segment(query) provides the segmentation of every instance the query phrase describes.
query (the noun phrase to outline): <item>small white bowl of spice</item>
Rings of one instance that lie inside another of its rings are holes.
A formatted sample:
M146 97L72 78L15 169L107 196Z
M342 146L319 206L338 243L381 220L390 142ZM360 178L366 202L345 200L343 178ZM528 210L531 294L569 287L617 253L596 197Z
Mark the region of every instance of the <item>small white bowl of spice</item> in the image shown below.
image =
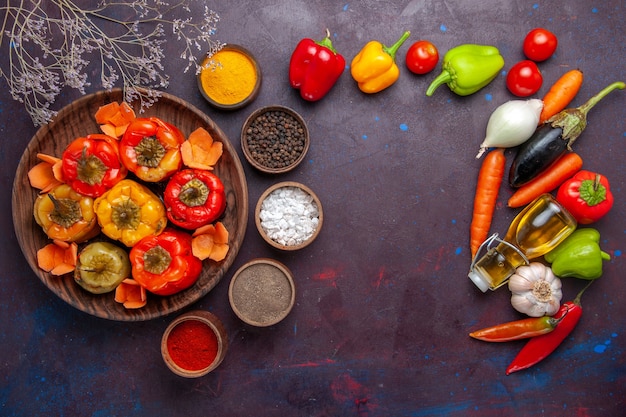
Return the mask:
M272 246L281 250L290 251L301 249L312 243L318 235L321 229L323 221L323 212L321 203L318 197L309 187L297 182L286 181L275 184L264 191L257 203L255 213L256 226L263 239Z

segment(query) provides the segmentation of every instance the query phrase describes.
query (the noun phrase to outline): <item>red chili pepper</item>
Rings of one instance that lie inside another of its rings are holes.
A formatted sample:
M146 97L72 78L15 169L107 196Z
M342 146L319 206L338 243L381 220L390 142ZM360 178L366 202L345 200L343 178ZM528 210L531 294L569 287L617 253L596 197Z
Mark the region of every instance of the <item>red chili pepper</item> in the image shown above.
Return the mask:
M506 369L506 375L528 368L540 362L552 353L565 339L574 330L582 315L582 311L581 298L583 293L593 281L591 281L578 294L574 300L564 303L553 317L559 321L555 329L549 333L531 338L522 349Z
M553 331L561 319L548 316L528 318L500 324L481 329L470 333L469 336L476 339L491 342L504 342L534 337Z
M186 169L176 173L169 180L164 192L163 198L166 206L168 219L177 226L187 229L192 230L217 220L225 210L226 204L225 188L219 177L208 171L197 169Z
M346 63L344 57L336 52L332 44L330 37L330 33L327 28L325 39L317 41L307 38L301 40L296 47L291 57L289 69L289 79L292 87L300 90L300 94L303 99L310 101L316 101L321 99L329 92L345 69Z
M585 170L581 170L570 179L564 182L559 188L557 195L557 200L575 217L579 224L589 224L598 220L604 216L609 212L613 205L614 198L610 190L608 179L603 175Z
M132 276L137 282L148 291L155 294L164 296L174 294L183 290L194 284L202 271L202 261L192 254L192 238L190 234L176 229L168 228L158 235L148 235L132 247L129 254L132 270Z
M99 197L121 180L127 175L127 169L120 163L118 146L115 139L103 134L92 134L85 137L77 138L68 145L62 155L62 175L65 182L75 191L83 195L91 197Z
M120 157L123 164L140 179L147 182L157 182L167 178L182 167L182 157L180 151L180 145L186 140L181 132L174 126L163 121L155 116L148 118L137 118L129 125L120 142Z

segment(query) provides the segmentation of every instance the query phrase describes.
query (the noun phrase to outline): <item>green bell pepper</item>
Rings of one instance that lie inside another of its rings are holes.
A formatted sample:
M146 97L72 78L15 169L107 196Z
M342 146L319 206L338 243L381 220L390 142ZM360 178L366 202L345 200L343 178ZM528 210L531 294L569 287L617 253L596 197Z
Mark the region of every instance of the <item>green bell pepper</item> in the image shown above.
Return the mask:
M576 230L555 248L551 251L544 255L544 259L551 264L551 268L554 274L560 277L572 277L591 280L601 277L604 260L610 260L610 255L602 250L599 245L600 238L600 234L596 229L590 228L584 228Z
M496 77L504 65L504 60L499 51L496 47L487 45L464 44L455 47L451 49L444 55L441 74L434 79L427 90L426 95L431 96L438 87L443 84L447 84L451 91L461 96L471 95L487 85Z

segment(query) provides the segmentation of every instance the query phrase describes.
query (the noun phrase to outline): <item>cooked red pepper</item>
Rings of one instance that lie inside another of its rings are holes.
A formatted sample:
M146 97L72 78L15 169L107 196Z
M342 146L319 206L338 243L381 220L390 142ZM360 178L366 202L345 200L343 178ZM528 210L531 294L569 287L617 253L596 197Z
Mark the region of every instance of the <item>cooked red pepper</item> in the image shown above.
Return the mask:
M564 182L559 188L557 195L557 200L575 217L579 224L589 224L597 221L608 213L613 205L614 199L610 189L608 179L603 175L585 170L581 170L570 179Z
M137 118L129 125L120 142L120 157L123 164L140 179L149 182L156 182L166 179L182 167L182 158L179 146L186 140L183 134L174 126L156 117L149 118Z
M128 171L120 162L117 141L113 138L103 134L92 134L85 137L78 138L69 144L62 155L62 175L65 182L75 191L83 195L91 197L97 197L103 194L126 176Z
M132 268L132 276L137 282L148 291L155 294L164 296L174 294L192 286L197 280L202 270L202 261L192 254L192 238L190 234L176 229L168 228L158 235L149 235L137 243L130 251L129 255Z
M537 318L533 317L500 324L481 329L470 333L469 337L489 342L504 342L534 337L553 331L562 318L560 319L548 316L545 316Z
M219 218L226 208L225 188L219 177L208 171L197 169L186 169L178 172L171 177L167 185L163 196L167 211L168 219L177 226L187 229L192 230L204 225L211 223Z
M540 362L552 353L565 339L574 330L582 315L581 297L585 290L591 284L587 284L578 294L574 300L564 303L553 317L559 321L555 329L549 333L531 338L522 349L507 368L505 373L508 375L515 372L526 369Z
M322 41L315 41L309 38L302 39L298 44L292 54L289 69L289 75L290 83L292 87L300 90L300 94L303 99L310 101L317 101L324 97L334 85L343 72L346 65L344 57L335 50L332 44L329 32L327 28L327 35Z

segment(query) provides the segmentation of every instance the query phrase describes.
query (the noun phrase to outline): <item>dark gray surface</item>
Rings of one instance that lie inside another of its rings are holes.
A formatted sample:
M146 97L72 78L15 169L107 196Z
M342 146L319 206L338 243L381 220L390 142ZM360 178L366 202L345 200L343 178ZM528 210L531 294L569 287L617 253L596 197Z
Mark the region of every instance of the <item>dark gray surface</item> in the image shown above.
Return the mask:
M273 104L287 105L301 113L308 123L313 142L306 159L296 171L277 177L260 175L243 160L249 186L250 214L263 190L278 180L295 180L309 185L322 200L325 215L324 228L314 244L296 253L278 253L261 240L250 217L245 241L233 268L213 291L191 308L209 309L225 322L232 347L217 371L199 380L183 380L168 371L159 354L161 334L174 316L141 323L117 323L91 317L63 303L36 279L20 252L11 221L10 198L3 199L0 293L0 414L7 416L46 415L73 416L214 416L449 416L552 415L615 416L623 410L626 395L625 348L626 284L623 277L626 224L625 183L625 92L614 92L591 112L587 130L575 145L587 168L608 175L616 197L612 213L595 225L602 234L602 248L613 256L602 278L585 293L583 318L574 332L549 359L527 371L505 377L504 370L524 343L489 344L471 340L466 333L477 328L521 317L510 306L508 289L482 295L466 277L470 261L468 246L472 201L480 162L474 159L491 111L513 97L505 88L504 74L479 93L462 99L442 87L429 99L423 93L437 72L419 77L407 72L403 59L409 45L422 37L433 41L442 53L461 43L485 43L499 47L506 61L505 70L522 58L521 41L527 32L538 25L551 29L560 39L556 55L540 65L545 80L539 98L563 72L576 67L584 71L585 81L573 104L578 105L610 83L624 78L624 5L622 1L402 1L398 2L258 1L207 2L221 17L216 38L245 46L256 55L265 76L261 93L251 106L231 113L217 112L204 103L192 74L182 74L180 60L170 59L166 68L174 81L167 91L206 111L237 146L243 120L258 106ZM290 54L301 37L320 38L328 26L336 48L349 60L372 38L391 45L406 29L413 33L397 55L402 74L396 85L376 95L361 94L347 70L327 97L317 103L306 103L288 86L287 71ZM263 329L250 328L239 321L228 305L227 287L234 270L254 257L277 258L293 271L298 289L293 313L278 325ZM12 100L4 83L0 93L2 188L8 197L19 157L36 130L20 104ZM492 229L503 234L517 211L505 207L511 191L503 186ZM584 283L564 280L564 299L572 299ZM67 90L56 104L63 107L77 96Z

